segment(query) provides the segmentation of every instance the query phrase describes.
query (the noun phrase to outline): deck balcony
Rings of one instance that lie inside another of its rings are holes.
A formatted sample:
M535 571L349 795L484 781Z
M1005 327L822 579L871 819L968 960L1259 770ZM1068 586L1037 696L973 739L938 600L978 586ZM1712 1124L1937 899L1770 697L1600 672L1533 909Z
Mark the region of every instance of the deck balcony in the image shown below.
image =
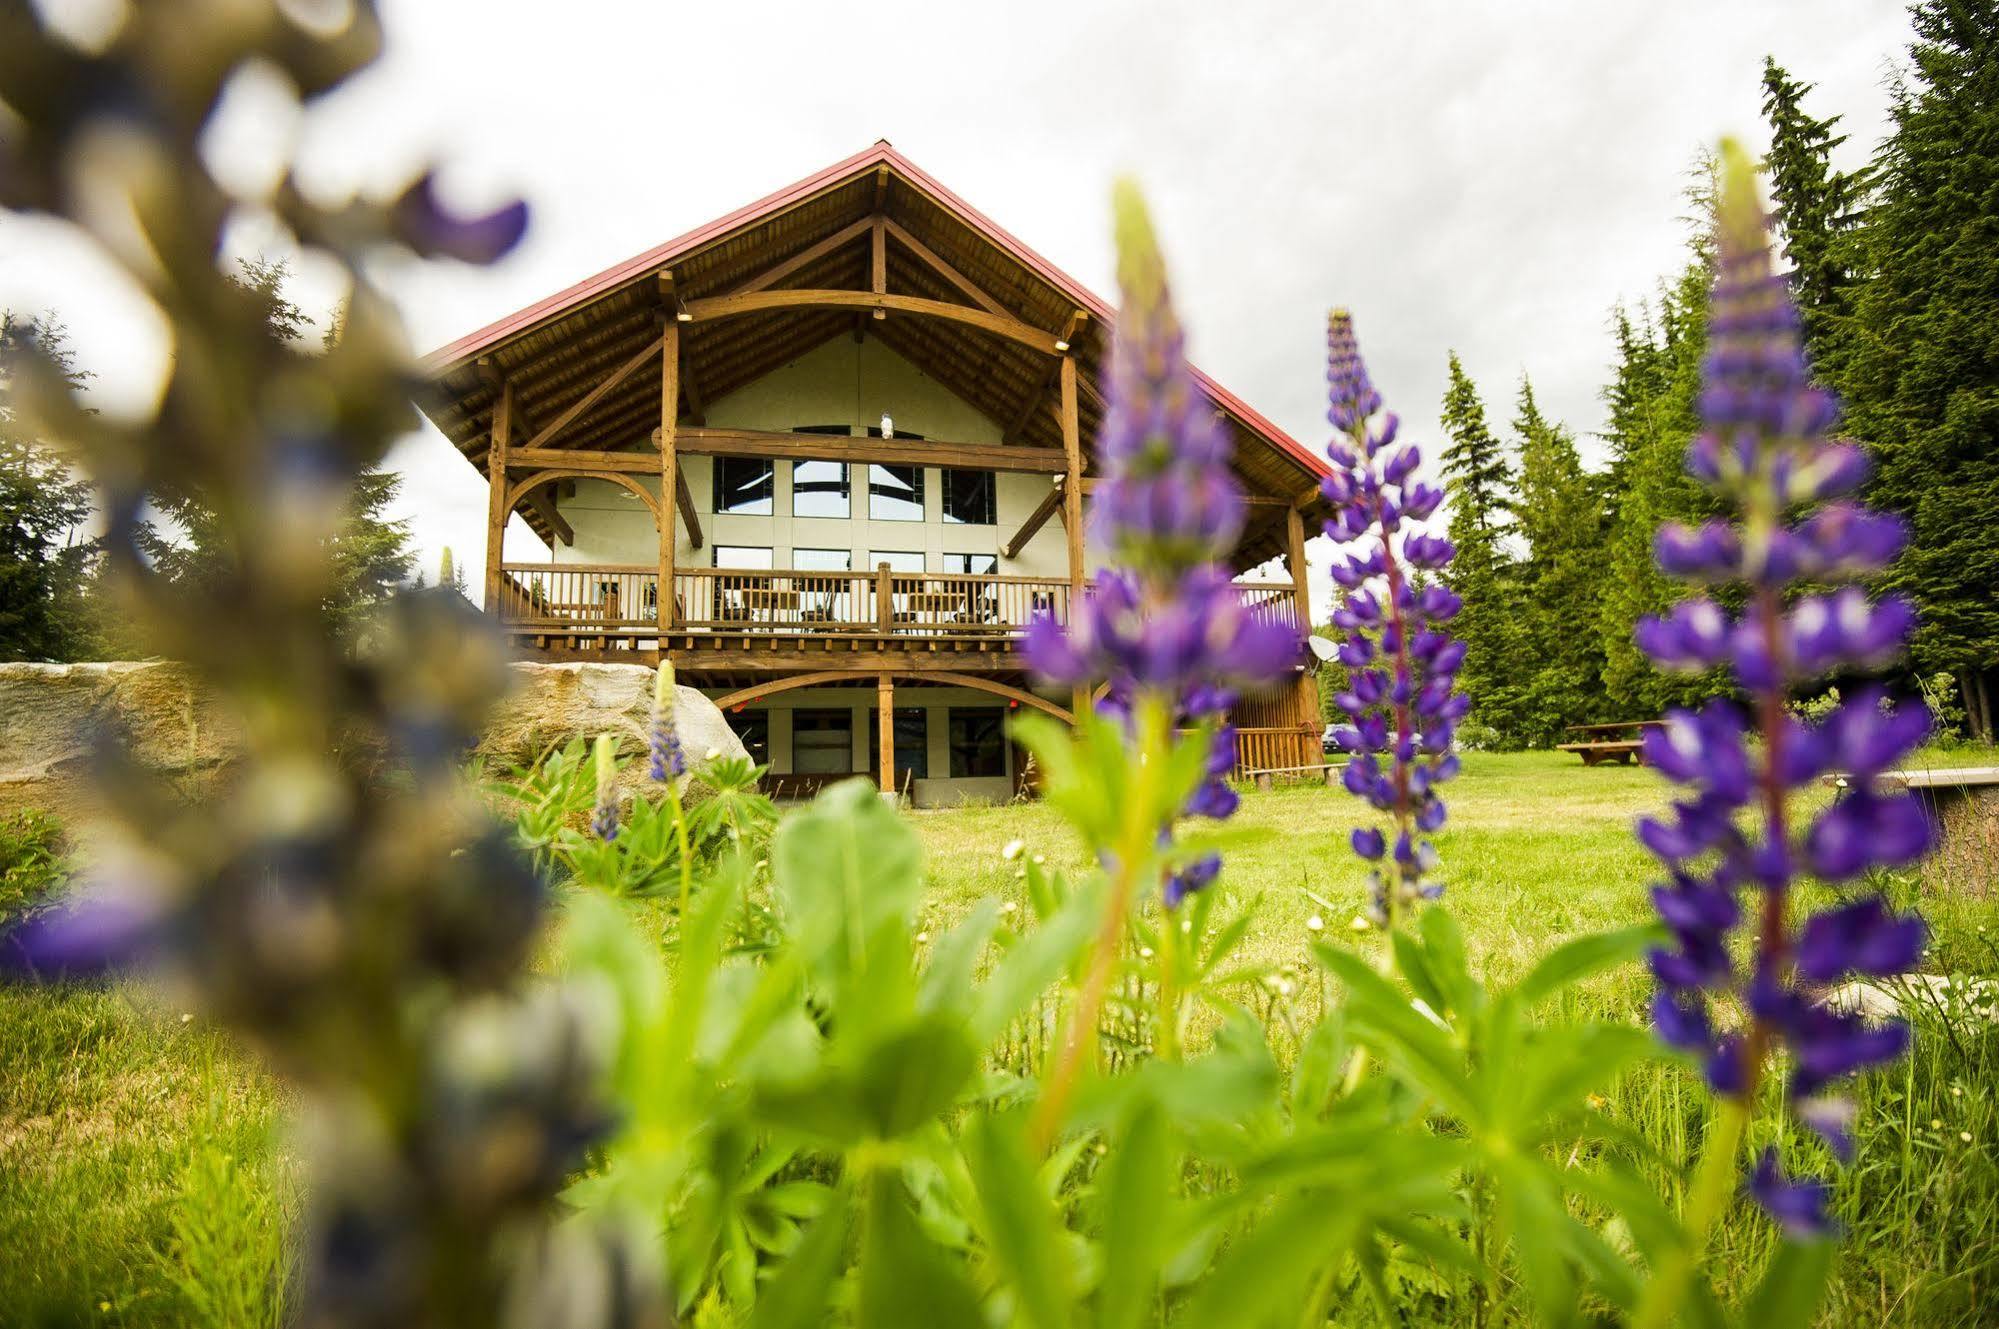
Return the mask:
M544 655L645 652L756 654L948 653L980 657L992 669L1018 668L1015 649L1031 618L1044 613L1068 623L1072 588L1066 579L1011 575L898 572L883 566L869 572L684 568L674 571L671 612L661 614L658 568L634 565L506 563L501 570L500 620L504 632L517 647ZM1240 583L1253 613L1297 625L1298 597L1290 583Z

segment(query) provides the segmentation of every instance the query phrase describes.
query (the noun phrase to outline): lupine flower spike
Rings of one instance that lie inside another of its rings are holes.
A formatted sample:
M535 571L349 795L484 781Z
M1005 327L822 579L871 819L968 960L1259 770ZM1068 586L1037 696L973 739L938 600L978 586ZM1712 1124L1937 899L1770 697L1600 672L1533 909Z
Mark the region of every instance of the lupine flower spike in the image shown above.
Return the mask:
M671 663L663 660L656 673L655 688L648 740L649 764L648 771L651 779L657 782L676 780L687 771L686 761L675 723L675 675Z
M1338 657L1350 670L1349 688L1333 699L1349 721L1335 730L1337 744L1353 755L1342 776L1347 789L1389 816L1388 830L1369 824L1352 831L1352 849L1371 864L1370 922L1387 929L1404 910L1441 895L1435 850L1426 836L1444 825L1446 809L1437 789L1458 773L1459 760L1451 751L1456 725L1468 711L1469 699L1454 690L1454 676L1464 657L1464 644L1449 637L1444 626L1461 608L1460 598L1442 584L1420 580L1445 570L1455 553L1449 540L1405 527L1432 517L1443 499L1443 490L1414 479L1422 458L1415 445L1397 445L1398 417L1383 408L1361 357L1349 312L1335 309L1328 322L1329 419L1337 432L1327 451L1335 470L1321 484L1336 513L1324 526L1328 537L1360 551L1333 560L1330 571L1342 592L1332 621L1344 634Z
M1031 622L1023 648L1031 667L1047 681L1073 687L1107 679L1110 686L1101 709L1129 723L1142 697L1164 704L1176 729L1212 724L1224 716L1243 688L1266 686L1290 674L1300 658L1301 636L1291 625L1253 616L1220 561L1232 551L1242 528L1246 503L1229 466L1232 443L1184 357L1184 335L1170 303L1165 270L1142 198L1126 183L1115 197L1122 303L1107 384L1107 409L1096 451L1103 472L1089 515L1094 538L1111 556L1066 630L1047 614ZM1234 734L1225 724L1214 732L1206 779L1183 810L1190 816L1226 818L1238 801L1223 779L1233 766ZM1206 856L1171 875L1163 890L1169 908L1216 879L1220 860Z
M602 733L594 742L594 763L596 798L591 826L593 834L608 844L617 838L619 827L619 801L616 783L616 736Z
M1851 977L1897 975L1916 964L1925 943L1925 927L1870 894L1795 923L1789 906L1792 882L1805 873L1839 885L1922 856L1931 831L1913 796L1875 790L1873 778L1922 742L1930 721L1919 703L1887 704L1878 691L1864 691L1814 726L1791 717L1785 705L1789 689L1828 672L1876 668L1896 656L1914 621L1903 600L1873 600L1853 581L1886 567L1903 543L1899 523L1846 499L1867 469L1857 447L1827 440L1837 404L1809 381L1795 306L1770 257L1768 229L1748 157L1729 143L1718 211L1717 273L1700 410L1704 428L1689 450L1689 468L1733 514L1694 530L1668 525L1656 538L1659 566L1691 582L1744 586L1747 607L1737 616L1701 595L1638 627L1638 641L1656 663L1673 670L1730 669L1749 704L1717 699L1696 711L1673 711L1645 743L1647 763L1686 791L1667 817L1643 819L1637 835L1667 870L1652 896L1673 940L1650 956L1659 989L1652 1012L1662 1038L1702 1059L1709 1084L1744 1116L1775 1053L1789 1053L1789 1098L1843 1159L1850 1153L1851 1103L1828 1092L1847 1074L1897 1058L1909 1043L1905 1024L1872 1022L1826 1005L1828 988ZM1764 1155L1748 1185L1748 1192L1793 1234L1829 1230L1824 1184L1783 1178L1774 1154ZM1851 793L1801 826L1791 796L1830 769L1852 774ZM1739 998L1747 1019L1732 1029L1715 1018L1717 997ZM1748 916L1756 936L1744 962L1730 942ZM1794 594L1804 584L1838 589Z

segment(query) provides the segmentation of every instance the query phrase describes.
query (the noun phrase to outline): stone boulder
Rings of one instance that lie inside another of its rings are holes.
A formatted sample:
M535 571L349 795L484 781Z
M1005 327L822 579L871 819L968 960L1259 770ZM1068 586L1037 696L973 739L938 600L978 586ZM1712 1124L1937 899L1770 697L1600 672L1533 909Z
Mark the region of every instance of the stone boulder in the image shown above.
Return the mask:
M27 807L46 809L67 820L86 819L96 808L89 778L95 735L123 728L139 761L174 782L188 796L199 797L240 752L240 730L228 709L181 665L163 661L64 664L0 663L0 814ZM475 750L496 770L531 762L573 737L618 732L627 754L644 750L655 671L635 664L512 664L513 689L495 710ZM692 688L678 688L677 722L691 767L700 767L713 751L717 757L748 757L715 704Z
M476 751L494 770L527 765L575 737L591 738L607 731L621 736L620 750L628 754L644 751L648 738L655 671L645 666L629 664L568 663L556 664L517 663L510 666L514 686L490 718ZM712 700L685 685L677 687L676 727L691 770L711 760L748 757L748 753Z

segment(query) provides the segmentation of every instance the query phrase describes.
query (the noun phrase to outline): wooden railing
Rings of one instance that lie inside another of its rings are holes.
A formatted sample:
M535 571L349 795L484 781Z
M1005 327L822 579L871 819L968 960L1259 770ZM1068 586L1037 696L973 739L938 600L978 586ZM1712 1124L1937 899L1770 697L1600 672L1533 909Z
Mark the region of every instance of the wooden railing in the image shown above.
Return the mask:
M1070 616L1070 586L1066 580L997 574L906 573L881 568L859 572L682 568L674 574L671 631L740 634L802 634L837 633L958 639L1009 638L1019 635L1036 614L1049 613L1065 624ZM642 635L660 628L657 569L639 565L503 564L499 613L508 626L535 632ZM1240 587L1253 615L1297 626L1296 596L1289 585L1258 583Z

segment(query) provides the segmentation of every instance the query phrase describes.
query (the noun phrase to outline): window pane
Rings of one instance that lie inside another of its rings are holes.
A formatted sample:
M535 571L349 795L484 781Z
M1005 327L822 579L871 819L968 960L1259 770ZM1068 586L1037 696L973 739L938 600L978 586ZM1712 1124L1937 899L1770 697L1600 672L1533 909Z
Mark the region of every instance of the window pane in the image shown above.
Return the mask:
M717 458L714 463L713 508L714 512L750 515L770 515L773 510L773 465L769 460L753 458Z
M886 562L892 571L898 573L921 573L926 571L925 554L921 551L872 551L869 556L868 566L871 571Z
M796 710L792 711L792 770L800 774L835 774L852 771L851 710L833 710Z
M769 712L764 710L743 710L725 714L725 720L743 744L753 762L759 765L769 765Z
M955 777L1004 776L1006 769L1004 726L1004 711L996 708L963 709L953 708L949 713L950 774Z
M869 517L874 520L919 521L924 520L923 501L923 468L916 466L876 465L869 466Z
M989 575L998 573L998 555L948 552L943 555L943 572L953 574Z
M896 784L901 787L904 775L919 779L928 778L928 710L924 708L899 708L894 711L893 725L894 733ZM870 767L878 772L880 768L879 708L869 711Z
M851 567L851 551L843 549L794 548L790 566L800 571L849 571Z
M738 569L767 570L773 567L773 551L767 547L747 547L715 545L713 549L715 567L719 569Z
M996 523L995 476L992 471L947 469L942 471L943 521L953 524L991 525Z
M846 518L850 516L848 469L844 463L821 461L797 461L792 464L792 512L794 516L811 517Z

